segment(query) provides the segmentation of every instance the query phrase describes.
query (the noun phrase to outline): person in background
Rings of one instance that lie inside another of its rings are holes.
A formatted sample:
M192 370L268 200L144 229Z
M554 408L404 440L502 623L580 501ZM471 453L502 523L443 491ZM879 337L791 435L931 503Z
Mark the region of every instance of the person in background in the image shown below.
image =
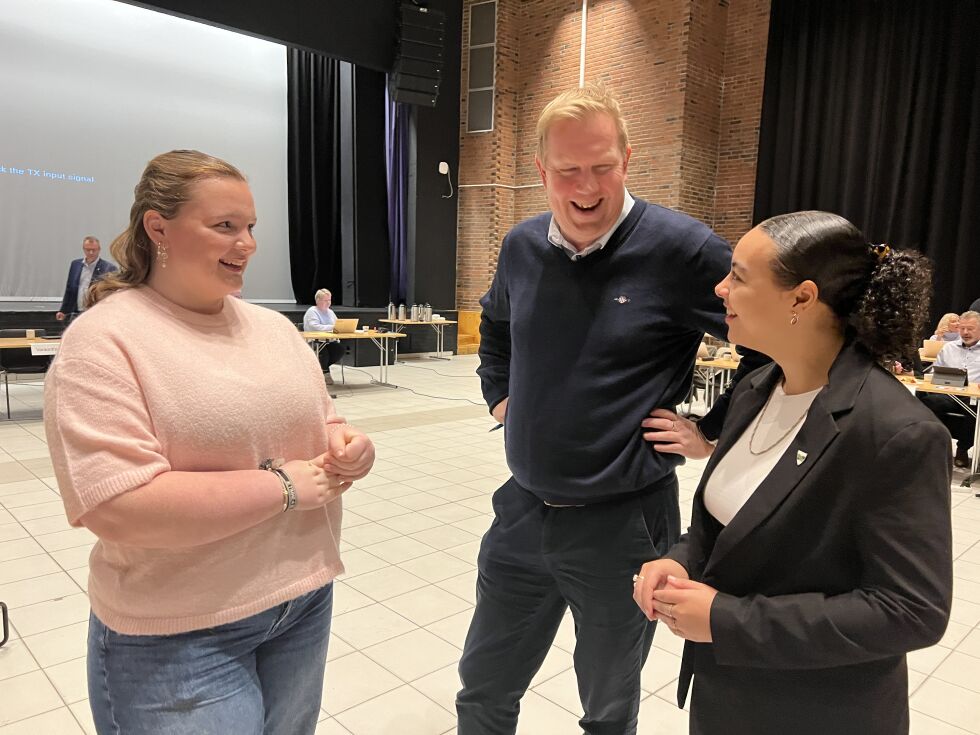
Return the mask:
M898 357L894 363L893 370L896 375L910 375L917 379L924 379L924 366L920 355L917 349L908 354Z
M935 332L930 338L930 340L943 341L952 341L958 339L960 335L958 329L959 315L955 313L947 313L942 316L936 328Z
M698 735L900 735L909 731L907 652L937 643L947 627L952 601L949 433L882 365L915 348L927 315L932 273L924 256L869 244L857 228L839 215L813 211L773 216L748 232L734 249L731 272L715 289L727 312L731 340L771 356L775 363L754 372L735 387L720 437L695 493L689 532L661 558L644 564L635 578L634 599L645 614L685 640L677 702L682 707L694 676L689 728Z
M305 313L303 323L304 331L311 332L327 332L332 331L337 318L331 307L332 301L332 294L328 289L322 288L315 293L315 306L311 306ZM326 385L333 385L334 381L330 373L330 366L340 361L345 353L340 341L336 340L328 340L318 352L319 359Z
M82 245L83 258L76 259L71 262L62 303L55 317L59 322L67 319L69 323L80 313L84 311L87 305L86 301L90 285L109 274L117 271L117 265L100 258L101 245L98 239L92 235L84 237Z
M944 345L936 357L934 366L960 368L966 370L968 383L980 383L980 312L968 311L958 316L958 339ZM918 393L919 398L939 419L948 429L957 442L953 465L959 468L966 468L970 466L969 450L974 446L976 419L955 400L949 396L932 393Z
M576 621L575 668L584 715L579 725L589 735L635 733L641 693L640 676L655 630L629 598L630 576L643 560L666 551L681 533L676 468L681 458L653 451L643 440L641 427L649 415L666 424L667 442L691 442L670 432L671 422L655 417L682 402L692 381L695 358L704 332L725 340L724 311L712 288L730 267L731 248L706 226L686 215L630 196L625 187L630 150L625 120L614 96L597 84L563 92L545 107L538 121L536 163L551 210L516 225L504 239L492 285L482 300L479 376L491 415L505 426L507 463L513 475L493 496L494 521L481 542L475 608L459 665L462 690L457 694L458 735L503 735L516 732L521 698L546 655L567 609ZM697 427L711 437L727 402L724 397Z
M256 218L252 195L243 175L232 164L196 151L172 151L151 159L137 185L128 228L113 243L112 252L122 268L94 285L90 307L67 331L45 382L44 425L55 473L70 524L87 528L99 537L90 555L88 665L89 701L98 735L122 733L311 735L317 726L333 600L333 579L344 571L339 552L342 492L371 469L375 451L369 438L337 417L313 355L293 325L277 312L232 297L257 247L252 233Z

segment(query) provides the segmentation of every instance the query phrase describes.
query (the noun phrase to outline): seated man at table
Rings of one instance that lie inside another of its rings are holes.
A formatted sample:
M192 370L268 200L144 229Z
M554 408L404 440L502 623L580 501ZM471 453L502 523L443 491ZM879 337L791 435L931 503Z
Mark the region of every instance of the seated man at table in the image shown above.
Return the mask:
M332 331L337 318L331 308L332 294L328 289L319 289L315 294L315 306L311 306L305 314L303 324L305 332L325 332ZM344 349L339 340L329 340L318 353L321 366L323 370L326 384L332 385L334 381L330 373L330 366L340 361L344 353Z
M967 311L960 315L958 329L960 338L945 345L939 353L934 364L938 366L966 369L968 382L972 384L980 383L980 314L976 311ZM957 442L954 465L961 468L970 467L969 450L973 447L976 419L951 397L937 394L919 393L920 400L929 407L948 429Z

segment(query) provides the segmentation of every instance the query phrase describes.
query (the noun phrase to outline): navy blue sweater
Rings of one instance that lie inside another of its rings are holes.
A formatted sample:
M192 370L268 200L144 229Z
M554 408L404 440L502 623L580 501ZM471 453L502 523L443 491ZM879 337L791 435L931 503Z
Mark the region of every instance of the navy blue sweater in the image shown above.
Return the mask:
M712 289L730 271L731 248L703 224L686 215L638 200L604 248L575 262L547 240L550 213L519 223L504 239L493 284L483 300L479 373L485 399L491 408L509 396L505 424L507 461L517 483L545 501L564 504L597 502L646 488L665 478L683 460L677 455L656 453L642 437L641 421L656 407L672 408L683 400L690 385L697 349L704 332L727 339L723 305Z

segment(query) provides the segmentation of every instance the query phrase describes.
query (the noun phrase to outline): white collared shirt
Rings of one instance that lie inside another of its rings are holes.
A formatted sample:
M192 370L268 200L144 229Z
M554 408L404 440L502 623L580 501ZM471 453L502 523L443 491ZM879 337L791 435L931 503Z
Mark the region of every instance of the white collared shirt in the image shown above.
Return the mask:
M92 280L95 268L100 258L96 258L92 263L87 263L83 260L80 274L77 301L77 311L82 312L85 308L85 299Z
M594 252L604 248L611 236L628 215L634 205L634 201L627 191L624 191L623 209L613 226L598 239L580 251L567 241L560 231L553 215L549 226L548 241L564 251L571 260L579 260Z
M955 341L948 343L941 349L933 365L939 366L966 369L969 383L980 383L980 341L968 347L963 345L962 338Z

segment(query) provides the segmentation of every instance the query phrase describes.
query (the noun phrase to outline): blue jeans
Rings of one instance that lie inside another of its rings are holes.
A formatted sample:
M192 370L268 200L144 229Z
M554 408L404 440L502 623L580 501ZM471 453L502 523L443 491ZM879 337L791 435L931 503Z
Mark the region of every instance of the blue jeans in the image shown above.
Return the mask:
M319 716L333 599L332 584L237 622L176 635L138 636L119 634L107 628L93 613L90 617L88 641L88 683L90 703L98 735L298 735L314 733Z

